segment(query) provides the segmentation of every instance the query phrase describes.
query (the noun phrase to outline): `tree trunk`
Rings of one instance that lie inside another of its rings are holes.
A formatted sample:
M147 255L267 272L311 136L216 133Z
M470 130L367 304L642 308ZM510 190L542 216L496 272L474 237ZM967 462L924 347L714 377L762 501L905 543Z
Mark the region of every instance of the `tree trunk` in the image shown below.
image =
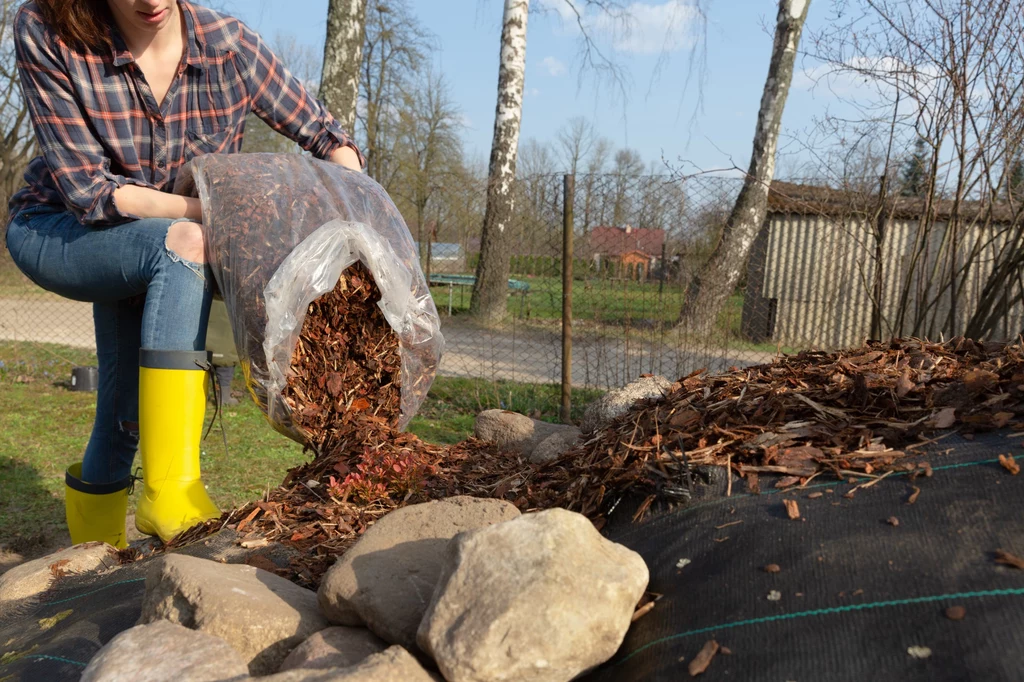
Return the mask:
M679 320L679 328L706 340L712 335L719 314L740 280L751 247L766 216L768 195L774 172L778 138L784 107L792 79L795 57L810 0L780 0L772 55L758 115L750 164L746 178L719 241L705 265L695 274L689 285Z
M327 29L320 89L320 98L346 132L352 135L354 131L362 50L365 33L365 17L367 0L329 0L327 20Z
M481 241L481 250L471 302L470 312L478 320L486 324L493 324L501 321L506 313L507 287L510 265L510 224L513 213L517 151L520 128L525 72L526 36L529 0L505 0L498 81L498 93L487 190L487 199Z

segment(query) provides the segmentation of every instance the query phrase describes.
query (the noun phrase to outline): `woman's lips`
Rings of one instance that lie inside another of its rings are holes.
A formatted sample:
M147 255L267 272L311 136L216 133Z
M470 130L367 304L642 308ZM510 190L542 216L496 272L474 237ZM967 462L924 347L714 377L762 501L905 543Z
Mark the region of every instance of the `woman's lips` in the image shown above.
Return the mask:
M160 23L167 15L169 11L167 8L154 13L147 13L139 11L137 13L144 22L152 24Z

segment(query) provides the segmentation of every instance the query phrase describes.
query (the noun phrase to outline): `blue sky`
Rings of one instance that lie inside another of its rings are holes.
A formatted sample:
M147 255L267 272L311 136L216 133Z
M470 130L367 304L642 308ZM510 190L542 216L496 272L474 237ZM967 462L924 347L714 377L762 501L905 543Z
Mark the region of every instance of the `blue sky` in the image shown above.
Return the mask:
M681 93L689 65L691 37L685 0L627 1L637 21L628 37L605 29L607 23L601 16L589 15L602 50L625 68L631 78L625 104L611 83L593 78L578 82L578 32L561 16L562 0L533 0L528 29L526 92L522 128L522 139L553 140L558 128L571 116L587 116L616 146L636 148L648 162L664 158L676 166L685 158L688 170L747 165L757 109L767 69L777 3L771 0L714 0L710 16L706 81L703 111L693 118L696 89ZM473 159L487 159L493 127L502 0L411 0L413 11L438 40L437 64L448 80L467 124L464 135L466 149ZM272 41L278 34L293 35L301 43L322 47L327 0L233 0L228 8ZM785 113L784 135L800 137L833 101L822 87L812 91L808 79L797 76ZM816 0L809 9L808 31L828 20L831 0ZM797 71L809 65L798 57ZM660 76L652 78L660 62Z

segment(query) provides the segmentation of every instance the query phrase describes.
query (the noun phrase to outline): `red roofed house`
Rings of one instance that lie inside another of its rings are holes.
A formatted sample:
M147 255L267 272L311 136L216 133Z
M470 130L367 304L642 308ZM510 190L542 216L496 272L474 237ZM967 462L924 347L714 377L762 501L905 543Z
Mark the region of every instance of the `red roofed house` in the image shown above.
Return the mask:
M601 226L593 228L590 233L588 243L595 266L599 271L603 268L610 269L619 275L642 281L647 278L661 257L665 238L664 230L659 229L637 228L628 225L624 227Z

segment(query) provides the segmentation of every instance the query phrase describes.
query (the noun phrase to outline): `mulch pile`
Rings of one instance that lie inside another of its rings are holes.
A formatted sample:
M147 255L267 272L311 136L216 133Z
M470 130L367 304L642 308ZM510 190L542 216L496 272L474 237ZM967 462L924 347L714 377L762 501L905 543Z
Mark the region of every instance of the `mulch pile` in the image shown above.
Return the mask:
M1024 349L1020 344L980 343L959 337L943 344L901 339L838 352L804 352L763 365L712 375L699 371L677 381L663 399L643 402L552 464L536 466L511 453L472 439L453 446L435 446L364 417L373 410L361 410L350 438L341 425L332 437L339 446L290 471L283 484L262 499L227 513L221 519L190 530L171 545L192 542L226 526L248 537L282 542L302 552L289 569L277 571L301 584L315 586L336 555L344 552L374 519L401 505L456 495L503 498L525 510L559 506L585 514L600 526L609 506L628 493L643 497L637 520L657 501L685 501L694 466L722 465L744 479L748 490L757 493L759 473L782 475L775 487L800 486L817 477L857 478L869 485L895 471L931 472L917 450L944 437L940 430L954 428L963 433L1005 427L1024 429ZM333 396L335 406L350 404Z

